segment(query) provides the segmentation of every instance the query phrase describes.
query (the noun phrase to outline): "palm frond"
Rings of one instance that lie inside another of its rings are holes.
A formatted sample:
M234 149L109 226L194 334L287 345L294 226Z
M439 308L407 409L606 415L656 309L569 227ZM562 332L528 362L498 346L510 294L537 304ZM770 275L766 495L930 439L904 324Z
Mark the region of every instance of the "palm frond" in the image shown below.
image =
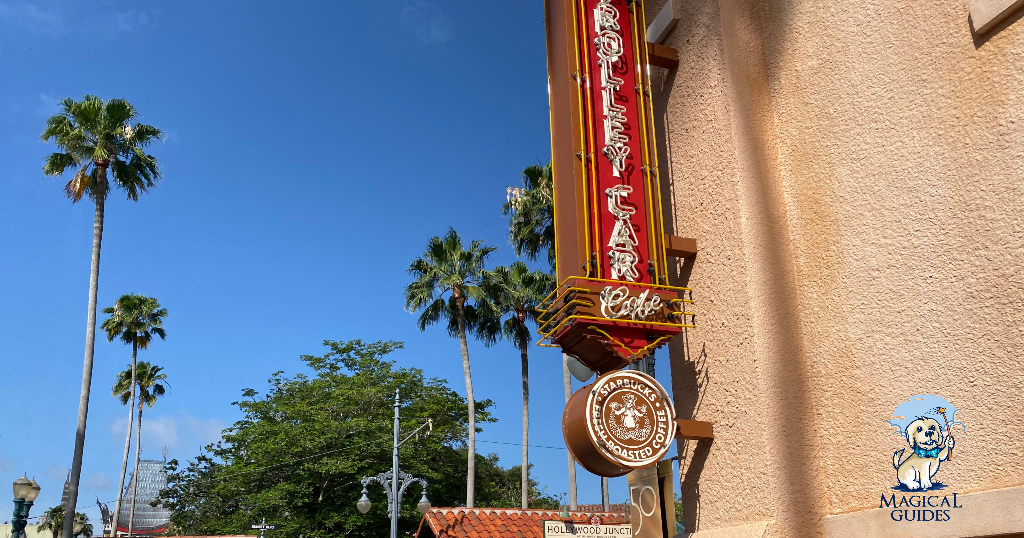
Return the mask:
M413 278L404 291L405 308L413 313L422 311L417 321L417 327L421 330L446 318L448 333L454 336L459 334L459 312L463 312L466 329L471 331L477 322L477 315L474 304L486 298L478 289L481 282L487 257L495 249L484 245L480 240L471 241L467 249L461 237L452 227L444 235L431 237L428 241L424 253L410 264L408 271Z
M78 166L82 163L74 154L56 152L51 154L45 159L43 169L44 174L50 176L57 176L63 174L67 168Z
M97 180L97 172L95 168L89 170L91 163L86 163L78 170L73 178L65 185L64 189L65 195L75 203L81 200L85 193L93 191Z
M126 127L130 129L130 121L135 118L136 112L135 107L123 99L113 98L106 102L104 108L104 123L103 128L107 131L124 130Z
M510 341L518 347L531 338L527 322L536 322L537 314L536 307L550 292L554 285L554 278L549 274L539 271L531 271L527 265L519 260L508 266L500 266L490 271L485 272L481 289L487 297L489 303L494 305L498 318L505 317L504 321L500 322L500 330L492 326L486 328L492 334L500 333L501 337Z
M93 200L105 195L108 187L105 174L97 175L97 168L110 169L115 186L125 190L128 198L133 201L153 187L161 175L156 159L142 151L143 147L162 136L158 128L143 124L130 124L138 113L131 104L121 99L112 99L105 102L96 96L86 95L79 102L67 97L61 102L62 112L49 118L41 137L45 141L53 141L67 157L51 156L44 165L44 175L61 175L73 164L82 167L65 187L65 192L72 201L77 201L87 194Z
M155 141L163 140L163 135L162 131L150 125L142 124L136 124L130 128L130 132L125 132L125 143L132 147L142 148Z
M137 294L125 294L118 299L113 307L104 308L103 313L110 315L101 325L101 329L105 331L109 342L118 337L126 344L136 343L140 349L146 349L155 334L162 339L166 339L166 333L163 327L163 320L167 315L167 310L161 307L157 299Z
M449 312L447 302L442 298L437 298L424 308L417 320L417 327L420 331L424 331L426 327L432 325L438 321L443 317L447 318L451 317L452 312Z
M516 193L502 207L502 213L509 217L509 239L517 254L532 260L536 259L542 250L546 250L548 261L553 269L554 263L553 189L551 164L543 166L531 166L525 169L522 175L522 188L509 189Z

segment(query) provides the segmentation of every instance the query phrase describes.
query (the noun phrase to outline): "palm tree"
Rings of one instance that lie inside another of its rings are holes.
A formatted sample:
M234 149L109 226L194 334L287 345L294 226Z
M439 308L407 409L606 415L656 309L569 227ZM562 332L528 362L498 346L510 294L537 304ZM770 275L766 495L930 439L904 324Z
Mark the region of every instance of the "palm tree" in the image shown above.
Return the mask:
M411 312L422 311L417 321L417 326L421 331L443 319L447 320L448 333L459 339L467 395L468 429L467 480L467 507L474 508L475 478L475 453L476 416L466 332L475 328L479 320L476 304L485 298L480 286L486 258L495 248L482 245L482 241L475 240L465 249L461 238L455 230L451 228L443 238L435 236L429 240L425 253L410 264L409 273L415 278L404 290L405 308Z
M74 450L68 493L68 512L75 512L80 479L93 366L99 266L104 218L104 206L109 189L108 170L113 177L114 185L124 189L129 200L137 200L138 196L154 186L160 175L156 159L142 150L145 146L161 138L161 132L152 126L131 122L138 116L135 109L129 102L119 99L104 100L87 94L80 102L67 97L61 102L62 112L49 118L41 137L45 141L53 140L61 151L53 153L46 158L43 168L44 175L59 176L69 169L75 172L63 189L74 204L87 195L95 204L93 237L83 374ZM64 534L70 537L73 521L64 521Z
M131 506L128 527L128 537L132 536L138 484L138 469L141 453L141 441L142 415L145 403L151 409L158 399L166 393L166 374L162 373L162 367L143 361L137 363L134 373L134 384L138 390L138 399L136 441L136 453L133 471ZM133 375L132 367L119 373L115 384L112 390L113 394L119 398L122 404L127 404L132 393ZM118 514L114 513L115 534Z
M532 271L520 260L507 267L498 267L492 271L486 271L483 280L483 288L489 300L486 304L494 307L494 314L478 325L478 333L485 343L492 343L499 336L512 342L520 351L522 371L522 424L521 509L528 509L529 493L528 431L529 423L529 377L528 350L531 345L531 331L527 322L535 322L538 314L536 308L554 286L554 276L540 271Z
M542 251L546 251L546 257L553 272L555 264L554 233L554 223L552 167L550 163L544 166L536 165L527 167L521 175L523 187L509 187L507 200L502 209L502 214L509 217L509 237L517 256L524 256L534 261Z
M53 538L58 538L62 531L64 524L64 519L65 509L63 505L58 505L47 510L40 518L40 523L37 530L43 531L47 530L51 531ZM75 521L83 523L82 531L77 535L81 538L90 538L93 533L93 526L88 521L88 516L83 513L76 513Z
M164 340L166 336L163 326L163 318L168 314L166 309L160 307L159 302L154 298L133 294L125 294L118 299L113 307L105 308L102 312L110 316L100 326L105 331L109 342L119 337L124 343L132 345L131 380L129 386L130 398L125 402L129 410L129 422L127 428L120 478L114 510L115 517L119 513L130 448L131 435L134 424L136 373L137 354L139 349L146 349L155 335ZM114 396L121 396L115 392Z
M59 505L50 508L44 512L40 518L40 523L37 527L39 531L51 531L53 538L57 538L63 528L65 510L63 506Z
M555 270L553 183L552 166L549 162L546 166L535 165L527 167L521 175L522 187L509 187L507 200L502 209L502 214L509 217L509 239L517 254L535 261L543 250L553 274ZM569 502L572 509L576 509L576 472L575 461L571 453L567 453L567 459L569 482ZM571 394L571 380L568 368L569 357L563 353L563 380L566 402Z

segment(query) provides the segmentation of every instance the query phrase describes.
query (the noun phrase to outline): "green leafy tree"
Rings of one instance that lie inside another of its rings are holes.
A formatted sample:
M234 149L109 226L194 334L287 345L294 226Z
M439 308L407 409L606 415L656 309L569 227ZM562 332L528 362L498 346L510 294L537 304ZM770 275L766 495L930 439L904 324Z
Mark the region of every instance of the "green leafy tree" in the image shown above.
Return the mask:
M163 396L166 391L166 374L162 373L163 368L148 362L143 361L119 373L112 391L113 395L119 398L122 404L127 404L130 394L134 392L133 385L138 392L138 399L135 460L132 477L138 477L138 469L141 453L141 440L142 418L144 405L152 408L158 398ZM129 515L128 530L128 536L132 536L138 484L139 480L134 479ZM116 526L117 511L114 515Z
M138 116L135 108L123 99L104 100L87 94L80 102L67 97L61 103L62 113L49 117L41 137L45 141L53 141L60 150L49 155L45 160L42 171L49 176L60 176L70 169L74 174L64 187L65 194L74 203L86 196L95 202L95 207L83 376L74 451L68 493L68 512L75 511L80 479L93 366L100 254L104 221L105 201L110 188L108 173L112 176L114 185L124 190L128 198L134 201L154 185L160 174L156 159L143 151L147 145L160 139L162 133L153 126L132 122ZM71 536L71 520L64 522L64 534Z
M127 428L122 464L114 510L115 518L120 511L135 416L136 367L138 350L148 348L154 337L165 339L166 335L163 326L163 318L167 316L167 310L161 307L155 298L134 294L124 294L116 301L113 307L105 308L102 312L110 316L101 324L101 329L105 331L109 342L118 337L123 342L132 346L131 378L128 384L130 395L127 401L122 398L122 404L127 404L129 412L129 422ZM115 392L114 396L121 399L122 394Z
M467 330L474 330L480 320L476 304L487 299L480 286L485 268L485 260L495 248L483 246L482 241L473 240L467 249L458 233L451 227L444 237L432 237L429 241L425 253L410 264L409 272L415 279L404 289L405 308L411 312L421 312L416 325L421 330L442 320L446 320L449 334L458 338L461 352L467 397L468 435L466 506L472 508L474 504L476 451L475 446L476 431L473 389L467 339Z
M538 305L554 288L554 278L549 274L539 271L531 271L527 265L519 260L507 267L502 266L484 273L483 288L488 300L481 309L488 313L478 327L478 334L485 343L490 344L500 337L510 341L520 352L522 372L522 459L521 466L521 509L529 508L530 491L529 482L528 432L529 428L529 374L528 351L532 344L532 332L529 325L536 322Z
M58 505L49 509L41 516L38 530L43 531L50 531L53 538L58 538L61 534L64 526L65 506ZM83 513L76 513L76 521L83 524L81 532L77 535L81 538L90 538L93 534L93 527L89 522L88 516Z
M477 493L479 498L487 502L481 504L488 507L503 508L520 508L521 484L522 477L528 475L521 472L520 466L516 465L506 469L501 467L496 454L478 457L478 470L480 487ZM542 491L536 481L529 479L528 484L529 497L534 509L556 510L560 508L559 500Z
M241 400L233 403L243 416L223 433L223 438L187 464L169 461L169 487L161 493L160 503L172 511L173 532L190 535L241 534L262 517L280 526L274 535L279 538L348 536L374 538L387 535L389 527L384 491L375 483L368 488L373 506L367 515L358 514L355 504L361 494L360 478L391 470L393 398L399 388L403 431L408 432L432 418L433 430L401 446L401 471L429 480L428 497L435 506L458 506L464 492L467 430L466 401L442 380L425 377L420 369L398 367L385 356L403 347L399 342L326 341L327 353L321 356L302 355L302 362L313 373L288 376L276 371L262 393L250 388L243 391ZM415 530L421 515L415 509L421 491L414 485L407 490L400 509L400 529ZM490 422L490 401L476 402L476 421ZM478 466L490 468L485 457L477 456Z

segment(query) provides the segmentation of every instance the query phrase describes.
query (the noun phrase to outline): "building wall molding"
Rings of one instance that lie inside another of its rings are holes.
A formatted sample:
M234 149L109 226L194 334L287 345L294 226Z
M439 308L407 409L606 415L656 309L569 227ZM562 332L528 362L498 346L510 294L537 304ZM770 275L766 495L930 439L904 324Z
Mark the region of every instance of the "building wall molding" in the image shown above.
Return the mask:
M976 33L983 33L987 32L1014 13L1018 9L1024 6L1024 0L969 0L970 19L973 28Z

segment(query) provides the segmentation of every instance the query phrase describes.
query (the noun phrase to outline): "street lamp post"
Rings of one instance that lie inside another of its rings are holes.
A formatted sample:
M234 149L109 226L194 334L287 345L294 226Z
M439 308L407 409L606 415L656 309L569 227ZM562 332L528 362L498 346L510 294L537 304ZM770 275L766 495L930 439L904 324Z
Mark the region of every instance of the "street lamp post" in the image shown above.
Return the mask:
M11 538L23 538L25 534L24 530L26 526L29 513L32 506L40 491L40 486L33 480L28 479L26 475L14 481L13 485L14 503L14 511L12 523L12 533Z
M78 538L83 530L85 525L85 520L75 517L73 524L73 538Z
M406 442L425 428L432 428L432 423L430 419L410 434L403 440L399 442L400 432L400 416L399 389L395 390L394 414L393 463L392 470L375 476L362 478L362 495L356 504L360 513L365 514L370 510L371 504L366 486L372 482L378 482L384 489L388 499L388 512L391 524L390 538L398 538L397 528L402 496L409 485L413 483L420 483L422 490L422 496L416 507L423 515L432 507L426 495L427 481L421 478L417 478L399 470L399 448Z

